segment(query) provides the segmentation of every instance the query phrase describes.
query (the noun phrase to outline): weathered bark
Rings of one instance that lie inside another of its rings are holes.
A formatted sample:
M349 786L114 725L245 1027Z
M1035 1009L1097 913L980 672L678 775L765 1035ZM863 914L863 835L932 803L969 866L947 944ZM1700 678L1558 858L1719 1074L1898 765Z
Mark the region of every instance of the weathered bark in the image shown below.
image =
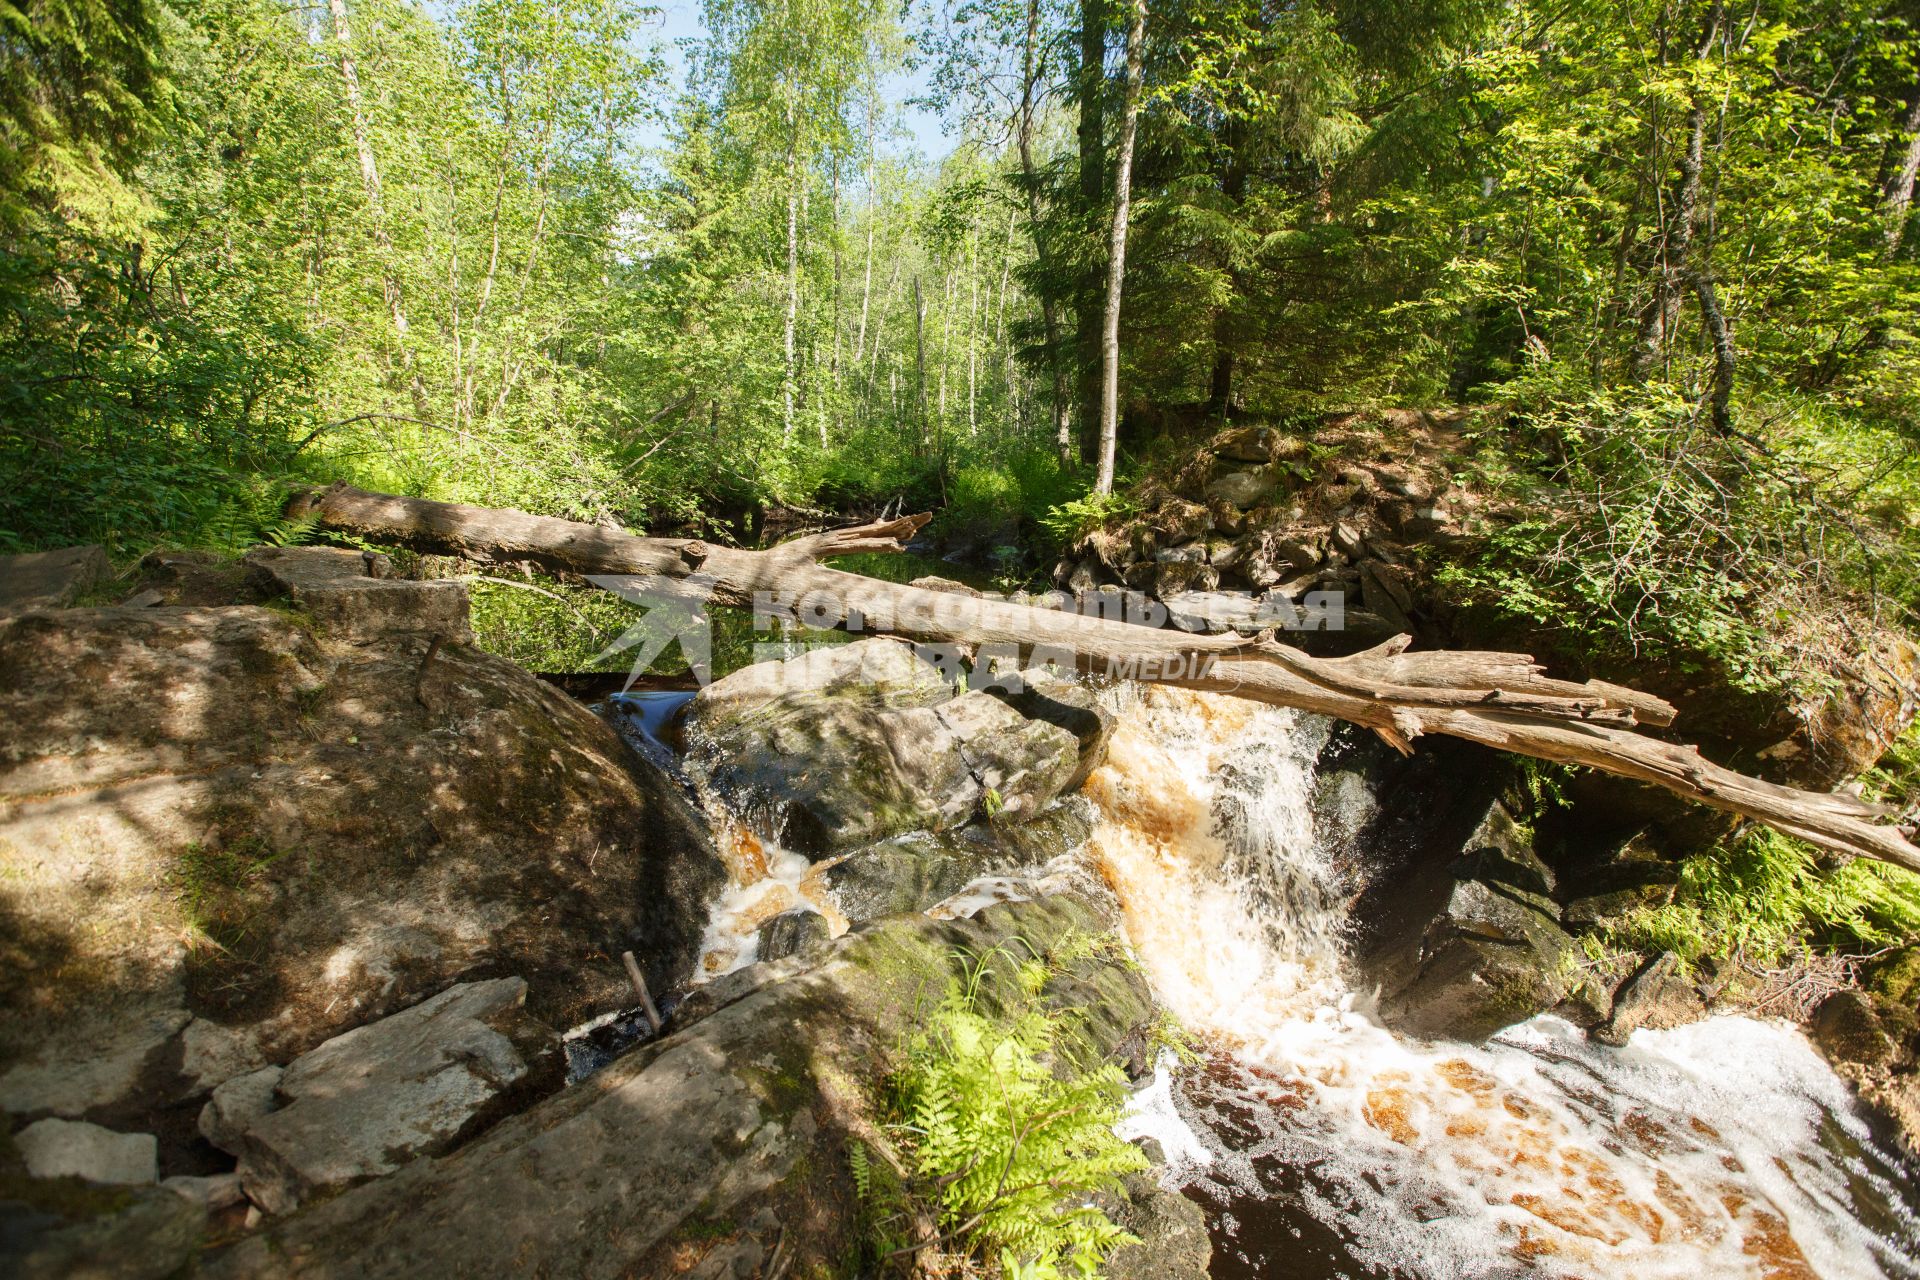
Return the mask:
M1731 433L1730 401L1736 372L1737 359L1730 328L1720 305L1712 276L1703 268L1692 273L1692 281L1701 311L1703 322L1710 336L1714 352L1714 376L1709 400L1711 420L1716 431L1723 435Z
M929 519L918 515L803 537L760 552L679 539L649 539L608 528L521 513L370 493L338 485L295 496L287 514L370 540L487 563L529 564L559 574L652 575L701 587L713 604L801 609L812 622L973 648L982 666L989 656L1017 656L1029 663L1070 660L1083 672L1136 676L1341 718L1373 730L1403 752L1422 734L1439 733L1542 759L1580 765L1657 785L1697 802L1759 820L1820 847L1920 870L1920 853L1897 828L1880 821L1887 811L1851 795L1804 792L1744 776L1707 761L1694 748L1643 736L1634 726L1671 724L1674 709L1660 698L1601 682L1575 683L1548 678L1524 655L1489 652L1407 652L1408 636L1347 658L1316 659L1264 636L1192 635L1093 616L916 588L824 568L818 561L847 553L898 551Z
M1094 490L1097 495L1112 492L1117 448L1119 349L1119 325L1124 284L1126 246L1129 227L1131 174L1142 80L1146 0L1133 0L1127 42L1125 95L1115 171L1115 202L1108 262L1108 272L1102 334L1102 379L1100 421L1100 452Z

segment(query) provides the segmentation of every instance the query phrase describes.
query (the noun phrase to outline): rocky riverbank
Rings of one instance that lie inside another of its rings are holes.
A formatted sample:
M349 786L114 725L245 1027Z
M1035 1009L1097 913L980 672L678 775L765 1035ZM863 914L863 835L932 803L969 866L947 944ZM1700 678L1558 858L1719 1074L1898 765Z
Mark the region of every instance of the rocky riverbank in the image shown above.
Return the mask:
M39 566L0 622L0 706L10 726L0 761L0 921L10 1016L0 1034L0 1235L19 1275L441 1275L514 1265L569 1276L839 1274L867 1245L847 1144L888 1149L884 1089L906 1035L953 977L980 969L989 1004L1012 989L1011 955L1043 961L1047 1005L1069 1013L1075 1061L1146 1076L1161 1023L1145 978L1120 945L1124 922L1091 841L1098 816L1078 789L1104 765L1116 725L1110 698L1041 671L1017 690L957 690L907 645L873 638L743 670L700 691L675 716L676 753L634 750L631 706L608 703L604 718L472 644L460 584L395 580L377 555L304 547L257 550L235 564L164 555L109 590L96 557ZM1599 844L1543 820L1517 769L1468 744L1429 743L1411 759L1336 727L1313 763L1312 827L1333 858L1357 928L1346 956L1379 1019L1407 1035L1472 1041L1541 1011L1557 1010L1606 1041L1700 1017L1739 993L1664 956L1595 966L1580 939L1611 915L1672 887L1677 863L1637 818ZM1844 991L1813 1010L1814 1035L1870 1098L1912 1117L1911 959L1897 959L1863 992ZM1195 1203L1135 1178L1108 1207L1144 1240L1111 1259L1112 1275L1204 1275L1207 1231ZM621 955L628 952L668 1014L663 1031L645 1030ZM1152 586L1231 587L1152 560ZM1350 556L1324 582L1381 579ZM1170 814L1142 822L1210 825L1226 817Z
M0 1198L17 1275L168 1275L195 1260L214 1273L447 1274L508 1256L538 1256L568 1274L731 1274L773 1254L836 1266L860 1248L843 1144L851 1131L885 1143L872 1106L904 1027L968 957L1109 933L1115 921L1094 884L1078 895L920 914L986 871L1033 867L1085 837L1085 817L1054 802L1097 762L1105 723L1078 687L1055 683L1061 702L958 695L904 645L870 640L716 683L692 708L688 773L670 776L579 703L471 646L461 585L393 580L378 557L311 548L257 551L235 565L157 556L105 606L70 607L100 564L80 557L37 574L0 624L7 723L0 830L9 984L0 1095L13 1134L0 1148ZM741 827L717 849L698 795L769 805L765 829L821 856L825 916L796 900L727 976L685 999L721 889L743 877ZM1091 1061L1118 1052L1137 1069L1151 1002L1136 970L1083 946L1049 980ZM577 1087L564 1088L563 1031L633 1011L624 951L673 1013L668 1030ZM1192 1205L1130 1211L1205 1242ZM1141 1183L1130 1193L1140 1206L1167 1194Z

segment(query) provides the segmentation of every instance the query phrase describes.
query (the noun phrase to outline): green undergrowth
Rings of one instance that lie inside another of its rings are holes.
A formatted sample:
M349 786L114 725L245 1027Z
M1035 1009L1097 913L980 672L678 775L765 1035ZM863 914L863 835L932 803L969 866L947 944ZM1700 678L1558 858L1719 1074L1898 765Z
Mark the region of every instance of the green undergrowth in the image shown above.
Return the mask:
M1645 952L1673 951L1691 964L1740 958L1769 967L1804 946L1841 953L1869 952L1920 938L1920 876L1882 863L1861 859L1834 870L1824 869L1817 849L1764 828L1741 835L1689 860L1671 901L1631 912L1608 932L1609 941Z
M1861 954L1920 941L1920 875L1866 858L1838 865L1814 847L1766 828L1750 827L1686 863L1670 901L1631 912L1608 933L1607 941L1645 951L1671 950L1690 963L1740 958L1771 966L1802 947L1842 954ZM1863 780L1865 794L1896 809L1905 809L1920 792L1920 730L1909 730Z
M1060 965L1104 951L1098 938L1023 962L1003 949L970 959L906 1041L901 1065L886 1089L887 1134L900 1157L891 1161L855 1142L848 1150L872 1253L883 1269L907 1270L909 1258L931 1251L975 1257L1020 1280L1095 1276L1112 1250L1135 1241L1090 1200L1095 1192L1117 1190L1120 1178L1148 1167L1141 1152L1112 1133L1127 1092L1118 1066L1075 1061L1065 1013L1048 1007L1043 992ZM989 973L1011 964L1012 980L987 991ZM935 1239L914 1241L915 1223L931 1224Z

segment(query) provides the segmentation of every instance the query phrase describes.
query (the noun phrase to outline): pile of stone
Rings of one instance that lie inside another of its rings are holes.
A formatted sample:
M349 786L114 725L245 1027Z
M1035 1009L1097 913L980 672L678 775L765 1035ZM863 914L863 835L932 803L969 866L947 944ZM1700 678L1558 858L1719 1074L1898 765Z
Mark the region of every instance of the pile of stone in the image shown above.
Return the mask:
M1305 647L1333 653L1363 648L1394 633L1419 631L1429 612L1421 596L1420 547L1445 547L1464 535L1478 503L1451 480L1463 415L1391 410L1329 417L1308 435L1288 434L1264 425L1222 431L1169 481L1148 481L1136 494L1141 510L1085 534L1056 568L1055 580L1075 596L1112 589L1145 593L1164 605L1176 626L1251 631L1299 619ZM1328 618L1322 592L1338 602L1337 624Z

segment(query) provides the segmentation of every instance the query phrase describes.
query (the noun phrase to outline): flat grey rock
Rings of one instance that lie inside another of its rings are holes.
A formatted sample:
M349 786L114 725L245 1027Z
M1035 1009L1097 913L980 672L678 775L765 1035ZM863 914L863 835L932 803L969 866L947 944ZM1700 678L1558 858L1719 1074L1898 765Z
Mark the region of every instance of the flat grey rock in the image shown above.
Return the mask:
M412 1008L338 1036L292 1062L278 1081L279 1108L253 1119L239 1142L239 1172L249 1198L270 1213L286 1213L313 1196L391 1172L418 1155L443 1151L471 1132L499 1100L535 1070L535 1060L558 1041L523 1015L526 983L517 977L460 984Z
M103 549L95 544L0 557L0 616L32 609L68 606L78 595L110 574L111 565Z
M241 1203L245 1197L242 1183L237 1171L223 1174L204 1176L177 1176L163 1179L159 1185L211 1211L227 1208Z
M239 1153L241 1140L256 1121L278 1107L276 1088L284 1072L282 1067L269 1066L228 1080L216 1087L197 1120L200 1132L212 1145L234 1154Z
M368 558L359 552L340 548L314 547L261 547L248 552L244 560L254 585L268 595L284 595L321 625L347 637L362 638L399 633L438 635L451 644L472 642L466 584L456 581L416 581L383 577L382 557Z
M90 1182L118 1185L150 1185L158 1180L157 1141L152 1134L123 1134L84 1122L49 1117L26 1127L12 1138L31 1176L39 1178L78 1177Z
M89 1050L83 1054L71 1043L52 1043L30 1053L0 1075L0 1108L18 1115L47 1113L72 1118L121 1104L139 1091L149 1064L189 1022L190 1016L185 1009L165 1009L92 1021L85 1032Z
M422 1160L264 1227L201 1265L204 1280L388 1280L539 1272L585 1280L669 1274L674 1243L756 1231L763 1210L805 1205L784 1235L790 1277L835 1273L862 1210L847 1178L833 1174L846 1162L846 1133L815 1118L848 1105L847 1083L883 1079L893 1050L916 1025L925 995L964 973L971 957L1052 954L1115 923L1091 902L1063 897L989 907L968 921L902 916L841 937L823 963L780 981L763 982L733 1003L627 1053L590 1079L504 1122L450 1156ZM1066 1050L1091 1063L1104 1060L1124 1033L1153 1017L1145 978L1109 954L1075 952L1043 993L1053 1008L1088 1009L1089 1017L1068 1018ZM981 981L990 1001L1013 989L1014 966L995 962Z

